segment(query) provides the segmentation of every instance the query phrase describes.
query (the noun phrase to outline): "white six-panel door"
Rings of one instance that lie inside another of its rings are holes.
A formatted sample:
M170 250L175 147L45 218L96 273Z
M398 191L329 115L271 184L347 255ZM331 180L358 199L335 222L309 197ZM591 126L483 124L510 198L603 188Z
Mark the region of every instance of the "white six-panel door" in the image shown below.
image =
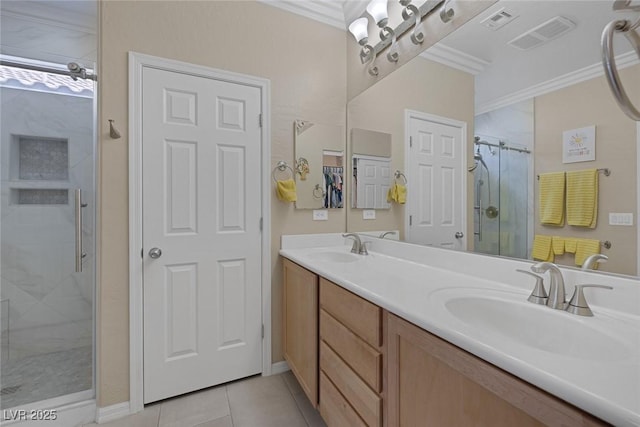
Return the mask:
M407 116L407 127L410 140L409 151L406 156L408 176L406 211L407 217L406 238L408 242L461 250L466 248L464 214L466 208L465 197L465 141L466 133L464 124L444 119L414 113Z
M144 317L144 403L151 402L262 372L261 270L261 156L259 120L261 101L259 88L152 68L144 68L142 79L143 235Z

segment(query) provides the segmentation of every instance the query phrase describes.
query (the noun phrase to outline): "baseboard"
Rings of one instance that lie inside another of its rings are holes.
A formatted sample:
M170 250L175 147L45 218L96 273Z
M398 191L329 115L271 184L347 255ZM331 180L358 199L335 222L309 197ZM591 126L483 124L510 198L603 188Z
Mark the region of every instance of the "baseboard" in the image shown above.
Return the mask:
M287 362L285 361L281 361L272 364L271 374L274 375L280 374L289 371L290 369Z
M131 414L129 401L120 403L104 407L97 408L96 415L96 423L100 424L104 423L128 416Z

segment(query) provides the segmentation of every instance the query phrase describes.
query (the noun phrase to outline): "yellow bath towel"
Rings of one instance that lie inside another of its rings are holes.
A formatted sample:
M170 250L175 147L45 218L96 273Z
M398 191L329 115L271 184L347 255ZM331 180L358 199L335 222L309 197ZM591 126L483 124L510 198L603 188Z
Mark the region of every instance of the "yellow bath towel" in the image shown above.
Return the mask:
M563 226L564 224L565 181L565 172L558 172L556 173L546 173L540 175L539 190L539 209L540 221L542 225Z
M387 202L390 203L397 200L397 188L396 184L392 184L389 188L387 194Z
M563 237L557 236L553 236L552 239L552 247L554 255L563 255L565 251L565 240Z
M582 266L587 257L591 255L600 253L600 241L592 239L577 239L577 247L575 255L575 262L577 266Z
M566 189L567 222L569 225L595 228L597 222L598 200L598 173L597 169L590 169L588 170L567 172L567 191Z
M552 237L545 235L535 235L534 238L532 252L532 257L537 260L548 261L553 262L554 258L554 254L552 250Z
M295 181L292 178L287 180L278 180L276 183L276 192L278 197L281 201L290 202L294 202L297 200L296 187Z

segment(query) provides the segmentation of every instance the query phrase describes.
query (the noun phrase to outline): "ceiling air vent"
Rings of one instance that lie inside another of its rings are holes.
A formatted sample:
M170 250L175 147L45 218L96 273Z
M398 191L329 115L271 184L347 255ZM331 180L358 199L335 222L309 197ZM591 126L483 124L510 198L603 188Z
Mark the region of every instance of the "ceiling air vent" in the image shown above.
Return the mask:
M504 8L502 8L495 13L485 19L480 24L492 30L497 30L513 20L519 16L510 11Z
M566 18L558 16L553 18L508 42L508 44L521 50L528 50L541 45L551 40L555 39L575 28L576 24Z

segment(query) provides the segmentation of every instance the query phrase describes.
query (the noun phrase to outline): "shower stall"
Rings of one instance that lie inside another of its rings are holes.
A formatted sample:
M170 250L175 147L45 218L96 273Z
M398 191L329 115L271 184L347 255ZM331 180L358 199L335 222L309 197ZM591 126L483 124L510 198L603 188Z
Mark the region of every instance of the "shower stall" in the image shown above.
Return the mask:
M50 408L94 398L95 204L95 114L94 81L86 75L78 75L65 66L37 65L28 60L21 66L4 58L0 63L1 141L0 153L1 183L1 245L0 320L1 328L0 405L4 420L17 412L6 410Z
M526 258L529 245L528 239L529 195L529 166L531 153L529 149L511 144L498 137L479 134L474 141L474 165L468 169L474 174L474 252L518 258Z

